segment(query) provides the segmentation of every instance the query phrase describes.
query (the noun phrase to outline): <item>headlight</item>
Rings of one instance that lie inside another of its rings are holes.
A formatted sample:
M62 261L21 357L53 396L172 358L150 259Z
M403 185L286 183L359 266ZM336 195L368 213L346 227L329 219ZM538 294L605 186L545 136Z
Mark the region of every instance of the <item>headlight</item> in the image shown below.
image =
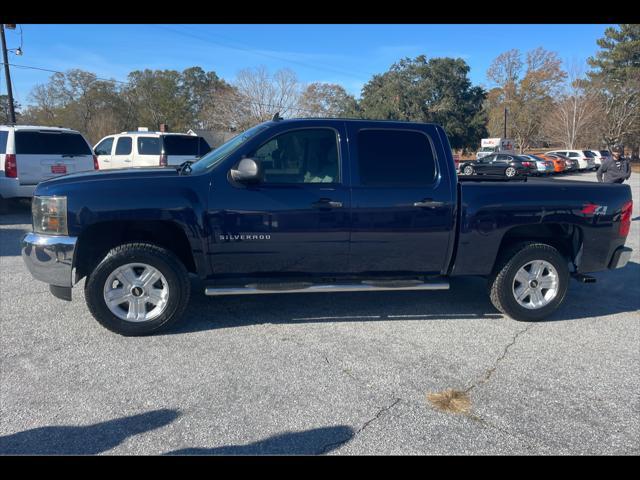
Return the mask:
M34 196L32 204L32 212L34 232L38 233L58 235L68 235L67 214L67 197L61 197Z

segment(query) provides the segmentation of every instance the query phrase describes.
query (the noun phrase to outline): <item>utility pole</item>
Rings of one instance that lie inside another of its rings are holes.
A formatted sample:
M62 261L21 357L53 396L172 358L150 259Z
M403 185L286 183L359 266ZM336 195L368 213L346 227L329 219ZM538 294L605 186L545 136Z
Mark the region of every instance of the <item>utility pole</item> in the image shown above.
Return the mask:
M504 110L504 129L503 138L507 138L507 109L505 105Z
M6 45L4 24L0 24L0 35L2 43L3 57L8 97L8 102L10 118L10 123L16 123L11 80L8 59L8 53Z

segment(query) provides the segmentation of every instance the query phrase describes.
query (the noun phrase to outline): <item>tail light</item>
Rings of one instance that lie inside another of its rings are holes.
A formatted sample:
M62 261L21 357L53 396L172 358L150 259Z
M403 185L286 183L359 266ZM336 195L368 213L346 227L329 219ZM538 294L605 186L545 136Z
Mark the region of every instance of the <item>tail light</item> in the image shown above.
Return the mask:
M17 178L17 165L16 158L15 154L7 154L5 157L5 176L11 178Z
M619 235L622 237L627 237L629 233L631 224L631 220L633 204L632 199L623 205L621 212L619 231Z
M162 154L160 155L159 164L161 166L166 166L168 165L167 156L166 154Z
M94 170L99 170L99 164L98 159L96 155L93 155L93 160Z
M526 167L531 167L535 165L531 162L525 161L521 163L523 164L522 165Z

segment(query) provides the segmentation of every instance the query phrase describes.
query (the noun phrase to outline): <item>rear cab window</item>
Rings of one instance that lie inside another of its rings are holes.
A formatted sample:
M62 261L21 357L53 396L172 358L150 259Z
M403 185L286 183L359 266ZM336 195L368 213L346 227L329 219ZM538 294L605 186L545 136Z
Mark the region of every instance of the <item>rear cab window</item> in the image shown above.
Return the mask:
M360 184L364 186L421 186L433 184L436 178L436 169L434 149L429 138L425 133L409 130L373 129L361 129L358 134L358 163Z
M42 130L38 131L18 131L15 132L15 144L16 154L29 155L68 155L77 156L92 155L92 150L82 135L78 133Z

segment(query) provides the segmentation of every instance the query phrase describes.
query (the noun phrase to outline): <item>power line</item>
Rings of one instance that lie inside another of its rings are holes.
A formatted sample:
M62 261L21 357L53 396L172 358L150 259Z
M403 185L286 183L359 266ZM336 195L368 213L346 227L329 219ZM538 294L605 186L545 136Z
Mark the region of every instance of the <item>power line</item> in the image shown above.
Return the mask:
M249 47L244 47L234 46L227 43L217 42L205 37L191 33L166 27L161 25L156 25L156 27L205 42L224 47L247 52L258 55L298 65L319 71L325 71L348 76L362 81L362 77L352 73L326 66L320 67L316 64L311 64L274 55L259 51ZM373 73L362 73L362 75L373 76ZM210 34L222 38L226 38L216 34ZM234 43L241 45L238 41Z
M9 63L8 65L13 67L25 69L29 69L43 71L51 73L56 73L65 74L65 72L39 67ZM126 82L113 79L102 78L96 76L95 79L97 80L109 82L118 83L126 85L130 85L130 82ZM1 63L4 65L4 62Z

